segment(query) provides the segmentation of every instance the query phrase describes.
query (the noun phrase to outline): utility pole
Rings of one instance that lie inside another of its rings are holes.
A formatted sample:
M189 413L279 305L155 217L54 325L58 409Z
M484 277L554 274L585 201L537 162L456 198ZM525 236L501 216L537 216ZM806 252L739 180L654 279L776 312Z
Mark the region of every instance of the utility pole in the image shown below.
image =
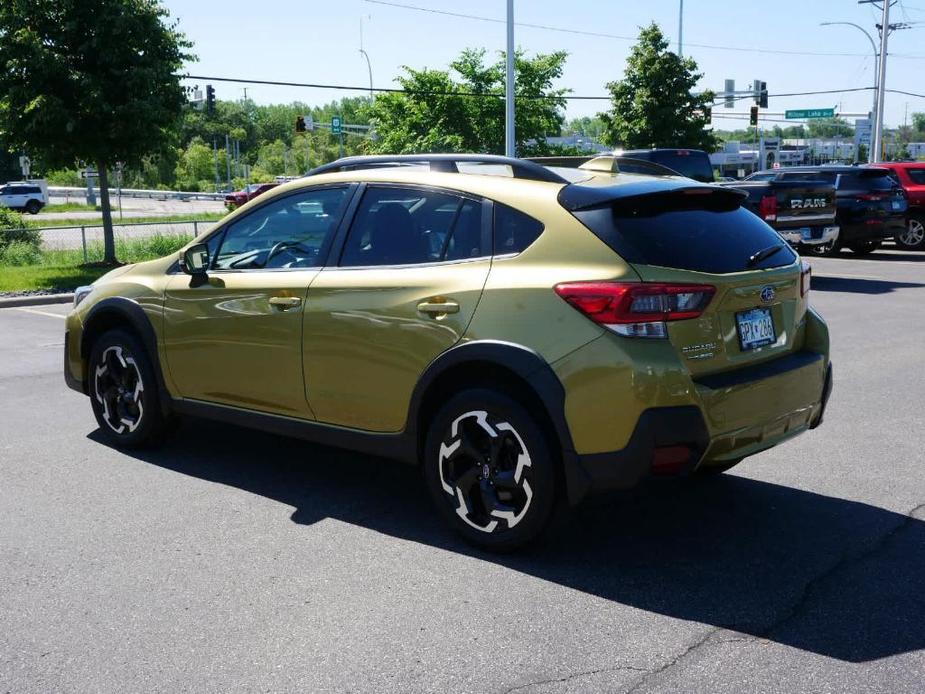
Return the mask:
M678 56L683 58L683 14L684 2L683 0L679 0L679 17L678 40Z
M231 180L230 141L229 136L226 132L225 140L226 168L226 181L229 188L230 186Z
M509 157L516 156L515 147L515 77L514 73L515 61L514 32L514 0L507 0L507 40L506 63L506 87L505 92L506 98L505 121L505 154Z
M883 0L880 51L878 79L877 110L877 117L874 127L872 150L870 159L871 163L878 163L882 160L885 84L888 44L888 37L890 32L889 13L891 0Z

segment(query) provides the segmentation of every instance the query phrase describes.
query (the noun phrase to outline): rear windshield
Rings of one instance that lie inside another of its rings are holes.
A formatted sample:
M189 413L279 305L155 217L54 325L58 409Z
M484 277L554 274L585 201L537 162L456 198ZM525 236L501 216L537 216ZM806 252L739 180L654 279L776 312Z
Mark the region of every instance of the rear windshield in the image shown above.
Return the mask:
M686 177L705 182L710 182L714 180L712 168L708 157L704 152L684 150L672 150L668 151L654 151L644 158L667 167ZM636 155L626 154L631 157L640 158Z
M688 196L676 195L649 195L617 201L610 205L572 213L613 250L630 263L659 266L717 274L721 274L784 266L793 263L797 256L775 231L751 212L738 206L739 202L726 196ZM748 259L760 251L778 246L780 250L753 264Z
M855 190L859 189L866 190L877 190L890 191L894 186L894 182L887 171L867 171L863 172L842 174L839 178L838 187L844 189Z

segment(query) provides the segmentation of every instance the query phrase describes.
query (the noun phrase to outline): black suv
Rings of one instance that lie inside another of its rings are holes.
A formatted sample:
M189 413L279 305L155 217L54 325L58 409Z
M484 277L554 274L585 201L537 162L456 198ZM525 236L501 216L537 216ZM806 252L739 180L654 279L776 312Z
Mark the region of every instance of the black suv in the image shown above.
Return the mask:
M830 243L812 247L811 252L820 255L835 255L845 246L857 254L865 255L877 250L884 239L900 234L905 230L908 201L902 188L894 183L887 168L861 167L846 165L822 165L783 168L773 172L765 171L748 179L791 181L826 181L835 185L837 210L836 221L840 229L838 238Z
M715 179L708 154L704 150L677 148L654 148L652 149L626 150L618 153L622 157L650 162L672 170L685 177L705 183L713 183ZM621 166L622 171L632 172L625 166Z

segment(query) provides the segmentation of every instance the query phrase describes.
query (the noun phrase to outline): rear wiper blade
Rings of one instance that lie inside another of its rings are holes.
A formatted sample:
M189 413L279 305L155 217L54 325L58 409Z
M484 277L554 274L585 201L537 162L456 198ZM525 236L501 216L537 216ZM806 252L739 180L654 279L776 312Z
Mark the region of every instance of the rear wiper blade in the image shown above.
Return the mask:
M749 268L754 266L763 260L772 256L784 248L784 244L776 244L778 245L771 246L758 251L750 256L747 264Z

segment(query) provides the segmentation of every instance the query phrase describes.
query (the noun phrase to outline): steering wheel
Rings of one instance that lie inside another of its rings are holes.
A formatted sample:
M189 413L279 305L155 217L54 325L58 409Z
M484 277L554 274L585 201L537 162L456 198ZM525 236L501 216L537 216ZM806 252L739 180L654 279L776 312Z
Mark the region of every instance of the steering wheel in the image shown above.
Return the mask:
M273 257L286 250L294 248L300 249L310 255L316 254L316 249L308 246L304 246L301 241L280 241L273 246L269 252L264 263L265 267Z

